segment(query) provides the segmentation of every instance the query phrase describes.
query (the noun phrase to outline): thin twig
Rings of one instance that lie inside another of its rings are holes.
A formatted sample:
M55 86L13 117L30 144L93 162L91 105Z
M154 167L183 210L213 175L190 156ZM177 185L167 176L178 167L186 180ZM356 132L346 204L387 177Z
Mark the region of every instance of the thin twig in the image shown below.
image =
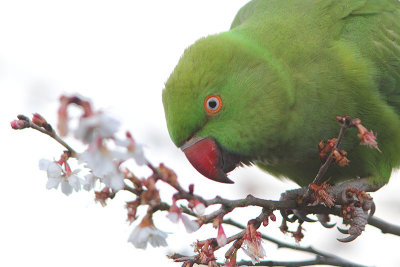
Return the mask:
M314 184L318 184L319 182L325 174L332 163L333 159L334 159L333 154L332 152L331 152L325 162L320 168L317 174L312 183ZM332 151L339 148L345 132L347 128L351 127L351 123L350 118L346 117L343 117L343 121L338 135L337 140ZM309 192L309 190L307 190L307 195Z
M71 157L76 157L77 155L76 151L70 146L62 139L57 135L54 129L51 130L53 131L47 131L47 130L42 128L35 124L28 118L27 119L28 123L29 121L29 127L36 130L49 136L63 146L71 153Z

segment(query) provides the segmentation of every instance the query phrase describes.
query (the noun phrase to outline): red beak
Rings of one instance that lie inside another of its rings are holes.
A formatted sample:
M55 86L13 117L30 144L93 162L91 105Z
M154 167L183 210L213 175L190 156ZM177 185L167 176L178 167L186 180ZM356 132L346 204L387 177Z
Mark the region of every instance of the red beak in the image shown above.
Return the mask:
M203 175L208 178L215 181L223 183L232 183L234 182L227 177L226 172L233 170L236 166L236 164L228 163L229 167L224 166L224 161L223 154L219 146L213 139L209 138L194 137L180 147L185 154L187 158L194 168Z

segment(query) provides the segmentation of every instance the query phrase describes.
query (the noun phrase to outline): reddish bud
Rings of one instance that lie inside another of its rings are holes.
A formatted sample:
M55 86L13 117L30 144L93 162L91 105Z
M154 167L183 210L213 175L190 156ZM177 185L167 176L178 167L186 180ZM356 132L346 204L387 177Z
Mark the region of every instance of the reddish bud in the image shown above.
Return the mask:
M295 239L298 244L304 237L304 234L302 233L302 229L301 225L299 225L297 230L296 232L292 232L292 235Z
M321 140L318 145L319 151L320 151L319 155L321 159L322 160L326 160L327 156L327 153L333 149L335 147L337 140L336 138L331 138L333 139L328 140L325 146L325 142Z
M287 221L284 219L283 219L280 227L279 228L281 232L286 234L288 231Z
M190 184L189 187L189 193L192 194L194 193L194 184Z
M217 241L218 245L219 246L221 247L226 245L227 243L227 238L222 225L221 222L218 227Z
M32 118L32 122L36 125L43 128L49 132L52 132L53 130L51 125L47 123L47 122L40 114L36 113L34 113Z
M10 124L11 126L14 130L18 130L26 128L30 127L29 126L29 121L21 120L14 120L13 122L12 120Z
M41 114L36 113L34 113L32 118L32 122L37 125L41 127L44 126L42 125L48 122L40 115Z

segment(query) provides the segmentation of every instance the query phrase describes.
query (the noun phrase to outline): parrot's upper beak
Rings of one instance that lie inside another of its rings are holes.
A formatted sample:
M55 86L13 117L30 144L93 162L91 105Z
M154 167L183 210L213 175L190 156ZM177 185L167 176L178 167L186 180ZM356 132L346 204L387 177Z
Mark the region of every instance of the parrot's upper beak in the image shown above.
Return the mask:
M210 138L204 138L195 136L183 144L180 148L185 154L189 161L193 166L196 170L206 177L212 180L223 183L232 183L234 182L227 177L226 173L232 171L237 165L240 161L238 158L234 157L228 152L224 151L217 143L216 141Z

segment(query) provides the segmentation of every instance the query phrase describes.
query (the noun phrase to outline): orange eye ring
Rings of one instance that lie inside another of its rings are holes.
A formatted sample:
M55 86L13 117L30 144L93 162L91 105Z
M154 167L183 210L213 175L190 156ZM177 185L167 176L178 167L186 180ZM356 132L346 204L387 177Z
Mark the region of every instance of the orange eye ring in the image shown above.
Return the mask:
M211 114L215 114L219 112L221 110L222 106L222 99L217 95L210 95L206 97L204 101L204 107L207 113Z

